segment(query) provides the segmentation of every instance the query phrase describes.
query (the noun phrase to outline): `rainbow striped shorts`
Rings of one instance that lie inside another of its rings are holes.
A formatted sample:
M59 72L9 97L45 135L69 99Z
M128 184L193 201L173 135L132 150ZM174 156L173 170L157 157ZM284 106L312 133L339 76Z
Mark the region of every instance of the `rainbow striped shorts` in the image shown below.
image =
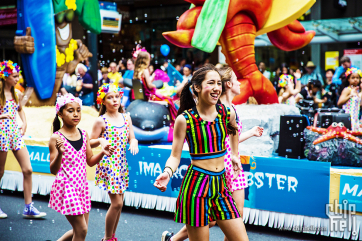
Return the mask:
M240 218L239 212L231 195L231 192L227 189L225 175L225 169L220 172L213 172L191 165L190 165L182 182L176 205L175 222L184 223L192 226L199 227L206 226L212 221Z

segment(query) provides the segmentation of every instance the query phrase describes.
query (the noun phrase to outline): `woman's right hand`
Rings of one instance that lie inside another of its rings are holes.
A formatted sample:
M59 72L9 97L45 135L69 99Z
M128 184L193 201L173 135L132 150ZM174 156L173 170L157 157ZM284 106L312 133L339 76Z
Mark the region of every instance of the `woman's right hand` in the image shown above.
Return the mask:
M0 119L13 119L13 117L9 114L2 114L1 116L0 114Z
M59 136L57 140L56 141L56 148L60 154L64 153L65 152L64 141L60 136Z
M169 174L166 172L164 172L158 176L154 184L154 186L163 192L166 191L168 182L169 182L170 178Z

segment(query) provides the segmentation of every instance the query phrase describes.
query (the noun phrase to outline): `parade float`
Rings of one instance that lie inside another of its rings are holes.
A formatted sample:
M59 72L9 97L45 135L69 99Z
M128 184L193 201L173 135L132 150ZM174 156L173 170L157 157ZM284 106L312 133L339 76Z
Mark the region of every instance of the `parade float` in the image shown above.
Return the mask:
M274 88L256 68L254 54L254 37L267 32L272 44L286 51L294 50L308 44L314 35L313 31L307 33L296 19L309 9L315 0L267 0L262 2L254 0L186 0L194 5L179 20L176 31L163 34L172 43L182 47L194 47L210 52L220 42L227 61L233 68L241 84L241 94L234 101L245 131L257 125L264 128L263 136L258 139L252 138L239 145L240 157L249 185L245 190L245 205L243 213L245 223L312 234L356 240L362 240L362 170L355 166L337 166L326 157L334 150L340 158L346 158L345 153L350 153L356 161L360 159L359 133L352 133L340 126L323 129L310 128L299 132L293 130L300 129L300 124L292 121L281 122L281 116L300 115L298 108L278 104ZM162 172L166 159L170 156L171 143L159 142L140 144L140 153L135 156L127 154L130 176L130 186L125 195L125 205L174 212L180 184L191 160L185 143L180 165L172 179L166 192L159 192L153 185L155 178ZM24 107L29 127L25 139L30 156L33 169L33 193L49 195L54 176L50 174L48 142L51 132L51 124L55 115L53 106L48 107L41 105L53 97L59 76L70 68L72 60L81 60L73 47L74 59L66 58L61 63L69 62L66 68L62 65L52 69L48 80L33 79L40 82L32 86L35 90L30 99L39 106ZM277 156L275 153L279 145L278 133L287 131L291 133L290 137L306 142L305 155L312 160L304 158L298 159ZM0 187L5 189L22 191L22 176L20 168L13 155L9 153ZM94 186L95 168L87 167L87 176L91 189L91 200L110 203L107 193ZM79 127L89 132L98 114L94 109L85 107L82 111L82 120ZM35 51L31 50L32 44L28 44L30 52L25 55L41 50L42 45L37 42L37 26L31 26L31 33L24 37L28 41L33 35ZM252 95L261 105L250 105L242 104ZM23 70L27 77L35 75L30 65ZM146 111L144 118L163 118L157 112L147 116ZM47 94L42 100L41 85L47 85ZM51 63L59 63L53 52ZM24 35L28 26L25 20L25 25L21 27ZM59 43L55 40L49 43L55 52L56 48L53 43ZM58 55L67 51L58 46L59 51ZM336 151L337 146L346 147L340 152ZM54 13L49 14L48 18L54 19ZM147 109L152 113L152 104ZM77 10L78 4L86 2L77 0ZM201 29L208 30L202 33ZM58 3L63 1L53 0ZM87 22L85 17L82 21Z

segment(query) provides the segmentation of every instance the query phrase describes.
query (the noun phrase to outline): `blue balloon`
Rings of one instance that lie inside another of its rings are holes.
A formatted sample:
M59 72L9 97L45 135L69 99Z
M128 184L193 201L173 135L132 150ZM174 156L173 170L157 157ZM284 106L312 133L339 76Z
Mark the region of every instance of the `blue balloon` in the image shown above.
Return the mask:
M161 46L160 50L162 55L164 55L166 57L170 52L170 47L166 44L165 44Z

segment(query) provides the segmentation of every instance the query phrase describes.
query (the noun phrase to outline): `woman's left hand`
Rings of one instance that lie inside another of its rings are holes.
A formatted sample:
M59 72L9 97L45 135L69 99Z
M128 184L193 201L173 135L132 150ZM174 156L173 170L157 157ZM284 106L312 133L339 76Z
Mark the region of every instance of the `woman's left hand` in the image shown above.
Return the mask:
M25 122L20 128L20 132L21 136L24 136L26 131L27 125Z
M131 154L135 155L138 154L139 150L138 145L138 141L136 139L132 139L134 140L131 140L129 149L127 150L130 150Z
M241 168L241 163L240 158L239 158L236 156L232 155L231 159L234 172L233 180L235 180L240 174L242 167Z
M258 137L262 136L263 132L264 129L262 127L256 126L252 128L252 134L257 137Z

